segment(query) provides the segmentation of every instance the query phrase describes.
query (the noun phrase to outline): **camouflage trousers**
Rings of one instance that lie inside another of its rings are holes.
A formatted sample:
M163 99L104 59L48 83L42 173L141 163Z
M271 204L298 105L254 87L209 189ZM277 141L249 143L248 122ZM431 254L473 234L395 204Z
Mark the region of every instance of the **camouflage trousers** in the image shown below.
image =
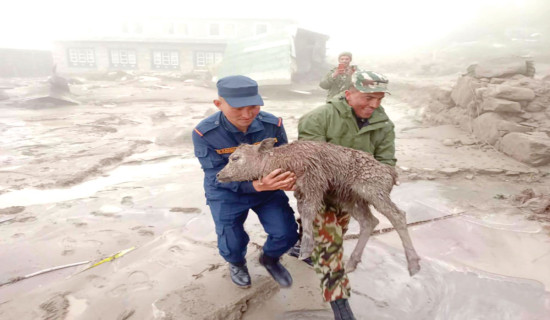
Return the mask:
M328 302L340 299L345 299L349 298L351 289L348 277L345 272L343 261L343 238L348 228L350 220L350 214L339 209L333 206L329 206L323 214L317 214L314 221L314 235L315 247L311 257L315 270L321 281L321 287L323 299Z

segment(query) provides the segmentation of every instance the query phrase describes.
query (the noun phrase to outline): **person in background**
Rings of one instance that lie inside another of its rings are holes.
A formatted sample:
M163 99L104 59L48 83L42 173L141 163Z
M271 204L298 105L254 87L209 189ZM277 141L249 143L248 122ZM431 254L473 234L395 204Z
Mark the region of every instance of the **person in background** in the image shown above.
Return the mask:
M201 121L192 132L195 155L198 159L204 172L204 183L205 195L212 214L218 239L217 243L220 255L228 262L231 280L238 286L244 288L250 287L251 281L245 258L249 237L243 228L250 209L255 212L268 236L263 246L259 261L278 284L282 287L291 287L292 277L285 267L279 262L281 256L298 241L298 227L288 198L284 192L293 190L296 177L294 173L275 170L260 180L242 182L220 183L215 176L228 162L229 155L241 144L256 144L267 138L277 138L276 146L287 143L287 136L281 119L269 113L260 111L263 101L259 94L257 82L242 75L224 77L217 82L218 96L213 102L220 111Z
M327 95L327 102L333 98L349 88L351 84L351 77L353 73L357 70L357 66L351 64L352 58L352 54L349 52L341 52L338 57L338 66L330 70L324 78L320 81L319 85L322 89L328 90Z

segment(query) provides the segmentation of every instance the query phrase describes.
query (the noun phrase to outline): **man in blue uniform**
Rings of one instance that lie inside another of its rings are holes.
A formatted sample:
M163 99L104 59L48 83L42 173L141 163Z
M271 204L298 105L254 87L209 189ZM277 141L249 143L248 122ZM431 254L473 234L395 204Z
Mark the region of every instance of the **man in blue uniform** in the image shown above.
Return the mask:
M267 138L277 138L276 145L287 144L286 133L282 124L282 119L266 112L260 111L263 101L259 94L256 81L244 76L228 76L217 81L218 97L213 103L221 110L201 121L192 132L195 155L199 160L204 171L204 186L206 198L214 220L218 239L219 254L228 262L232 281L240 287L249 287L251 282L246 263L245 255L249 238L243 227L250 208L256 213L268 236L260 256L260 262L281 287L290 287L293 279L290 274L279 261L280 257L297 242L298 234L293 210L288 203L289 199L283 191L292 191L296 178L294 173L276 170L260 180L243 182L220 183L216 179L216 175L228 162L228 158L238 145L245 143L250 144L258 143Z

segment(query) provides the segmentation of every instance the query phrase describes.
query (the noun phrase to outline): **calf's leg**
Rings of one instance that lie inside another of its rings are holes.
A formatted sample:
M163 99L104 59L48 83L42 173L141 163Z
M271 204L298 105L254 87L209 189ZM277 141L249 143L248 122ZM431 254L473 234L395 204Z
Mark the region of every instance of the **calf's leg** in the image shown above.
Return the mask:
M361 261L362 254L370 236L375 227L378 225L379 221L372 213L369 208L367 203L365 203L354 209L351 213L354 218L358 221L360 228L360 232L359 236L358 241L345 267L347 273L353 272L356 268L357 264Z
M324 190L317 190L315 193L310 190L306 193L303 192L302 185L311 188L313 184L311 181L299 180L296 183L296 191L293 193L296 198L298 206L298 211L302 220L302 240L300 244L300 254L299 258L303 260L310 257L314 247L315 247L315 243L313 239L313 220L317 214L320 214L323 207L323 194Z
M369 197L369 202L381 213L386 216L401 238L408 264L408 271L411 276L417 273L420 269L419 261L420 259L415 250L408 232L406 222L406 214L395 205L388 196L382 193L376 193Z
M303 235L302 236L300 254L299 259L305 259L311 256L314 248L313 231L313 220L317 214L319 214L323 208L322 194L319 196L308 196L308 198L301 197L297 199L297 205L301 220L302 220Z

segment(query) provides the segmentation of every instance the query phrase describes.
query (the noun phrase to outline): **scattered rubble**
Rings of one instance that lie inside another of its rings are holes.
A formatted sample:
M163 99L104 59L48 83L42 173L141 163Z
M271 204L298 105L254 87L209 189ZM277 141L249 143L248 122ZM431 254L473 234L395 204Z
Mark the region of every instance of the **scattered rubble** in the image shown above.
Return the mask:
M51 107L65 105L80 105L80 102L76 100L70 89L68 80L58 75L56 71L56 67L54 65L52 74L48 79L46 85L41 88L35 88L35 95L22 100L24 105L37 107L41 108L46 107Z
M523 190L520 194L510 197L511 203L516 206L530 210L530 215L528 218L531 220L536 220L542 222L550 222L550 195L542 193L536 194L534 190L530 188Z

